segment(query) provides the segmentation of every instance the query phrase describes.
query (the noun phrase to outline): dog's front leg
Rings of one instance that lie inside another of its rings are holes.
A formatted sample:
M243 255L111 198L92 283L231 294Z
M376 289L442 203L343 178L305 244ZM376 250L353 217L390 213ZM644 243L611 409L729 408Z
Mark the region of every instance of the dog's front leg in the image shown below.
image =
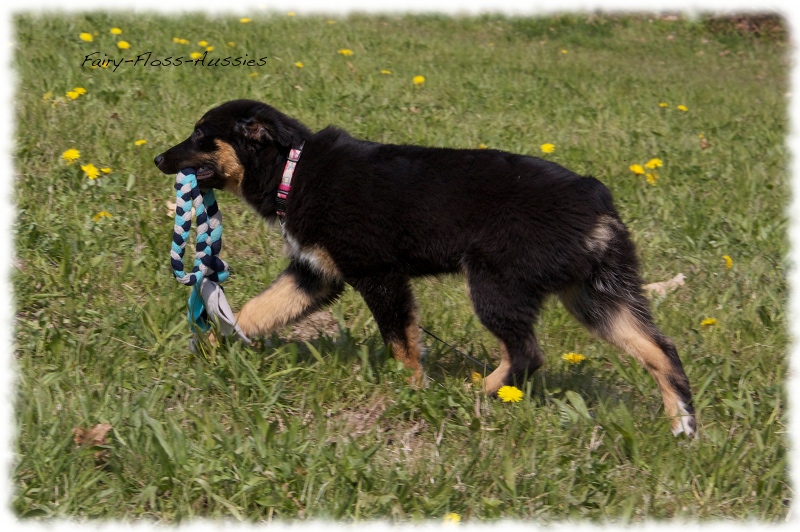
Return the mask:
M425 379L420 360L419 328L417 324L418 312L408 278L402 275L390 275L357 279L351 283L355 289L359 291L374 317L384 341L391 347L393 356L412 372L411 385L424 385Z
M280 274L266 290L246 303L237 315L237 323L248 337L262 336L300 319L334 301L342 293L343 285L340 281L325 279L302 263L293 260L288 267Z

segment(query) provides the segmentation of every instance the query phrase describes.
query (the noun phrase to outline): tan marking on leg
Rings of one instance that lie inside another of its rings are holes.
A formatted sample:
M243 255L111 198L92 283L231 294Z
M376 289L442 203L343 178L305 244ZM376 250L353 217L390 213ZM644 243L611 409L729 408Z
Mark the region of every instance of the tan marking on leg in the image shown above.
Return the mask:
M330 280L341 280L341 274L335 262L326 249L319 245L303 246L286 230L284 236L286 241L284 247L284 253L290 257L309 266L313 270L321 276Z
M607 337L609 341L626 352L642 364L649 371L656 381L661 391L666 414L671 418L673 432L684 426L683 417L687 414L680 397L670 382L669 378L673 372L673 367L668 357L649 336L627 308L622 308L612 320L610 324L610 331Z
M297 258L309 265L314 271L326 278L333 280L337 280L341 278L341 274L333 259L327 251L320 246L311 246L302 249Z
M497 392L498 389L503 386L508 375L508 373L511 367L510 358L505 344L501 340L500 345L502 356L499 366L489 375L483 380L483 388L486 394L491 394Z
M221 140L217 139L215 142L217 147L215 154L215 161L217 169L225 179L225 184L222 189L241 197L241 184L244 174L244 168L239 159L233 147L229 144Z
M290 275L281 275L266 290L246 303L237 315L237 322L247 336L256 336L266 334L286 325L304 314L313 303L312 299L308 295L298 288L295 279Z
M402 362L405 367L413 372L410 383L415 386L419 386L423 384L424 378L424 373L420 361L420 330L417 324L417 312L412 313L412 320L406 328L404 341L397 340L388 343L391 347L394 358Z
M586 237L584 242L587 250L593 253L602 253L607 249L609 241L612 239L616 231L620 227L620 223L613 217L606 215L599 216L595 225Z

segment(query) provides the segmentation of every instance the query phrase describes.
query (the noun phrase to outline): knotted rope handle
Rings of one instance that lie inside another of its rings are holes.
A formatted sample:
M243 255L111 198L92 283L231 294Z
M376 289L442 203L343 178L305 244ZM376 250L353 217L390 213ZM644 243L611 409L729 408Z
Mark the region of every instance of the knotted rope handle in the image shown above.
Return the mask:
M170 255L174 276L180 283L191 286L197 284L204 278L217 282L224 282L229 276L229 268L227 263L218 257L222 246L222 217L217 205L213 189L204 193L200 191L194 168L185 168L177 174L175 183L176 195L176 212L173 239ZM194 265L191 273L185 274L183 260L185 247L188 239L192 221L192 206L195 211L197 228Z

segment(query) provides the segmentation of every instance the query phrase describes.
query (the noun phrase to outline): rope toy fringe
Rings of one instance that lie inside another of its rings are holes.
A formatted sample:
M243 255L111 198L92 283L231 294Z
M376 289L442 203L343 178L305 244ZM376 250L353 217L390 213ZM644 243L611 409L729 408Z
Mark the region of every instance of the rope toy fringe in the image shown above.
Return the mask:
M222 246L222 217L218 207L213 189L203 193L199 188L194 168L185 168L177 174L175 183L176 195L176 213L170 257L174 275L177 281L185 285L194 286L188 301L189 307L187 317L193 330L209 331L211 321L217 322L224 336L235 332L244 343L250 344L249 340L235 322L235 317L226 299L220 283L226 280L230 274L228 264L218 257ZM184 270L183 257L192 222L192 207L194 207L197 227L194 264L192 271L187 274Z

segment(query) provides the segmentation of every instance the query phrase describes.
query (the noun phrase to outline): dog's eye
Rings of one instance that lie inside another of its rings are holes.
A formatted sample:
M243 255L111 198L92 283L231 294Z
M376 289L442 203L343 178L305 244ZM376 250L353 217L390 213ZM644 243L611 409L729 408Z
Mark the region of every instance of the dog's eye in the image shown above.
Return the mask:
M196 140L198 140L203 137L203 133L201 130L197 129L196 129L193 134L193 138Z

